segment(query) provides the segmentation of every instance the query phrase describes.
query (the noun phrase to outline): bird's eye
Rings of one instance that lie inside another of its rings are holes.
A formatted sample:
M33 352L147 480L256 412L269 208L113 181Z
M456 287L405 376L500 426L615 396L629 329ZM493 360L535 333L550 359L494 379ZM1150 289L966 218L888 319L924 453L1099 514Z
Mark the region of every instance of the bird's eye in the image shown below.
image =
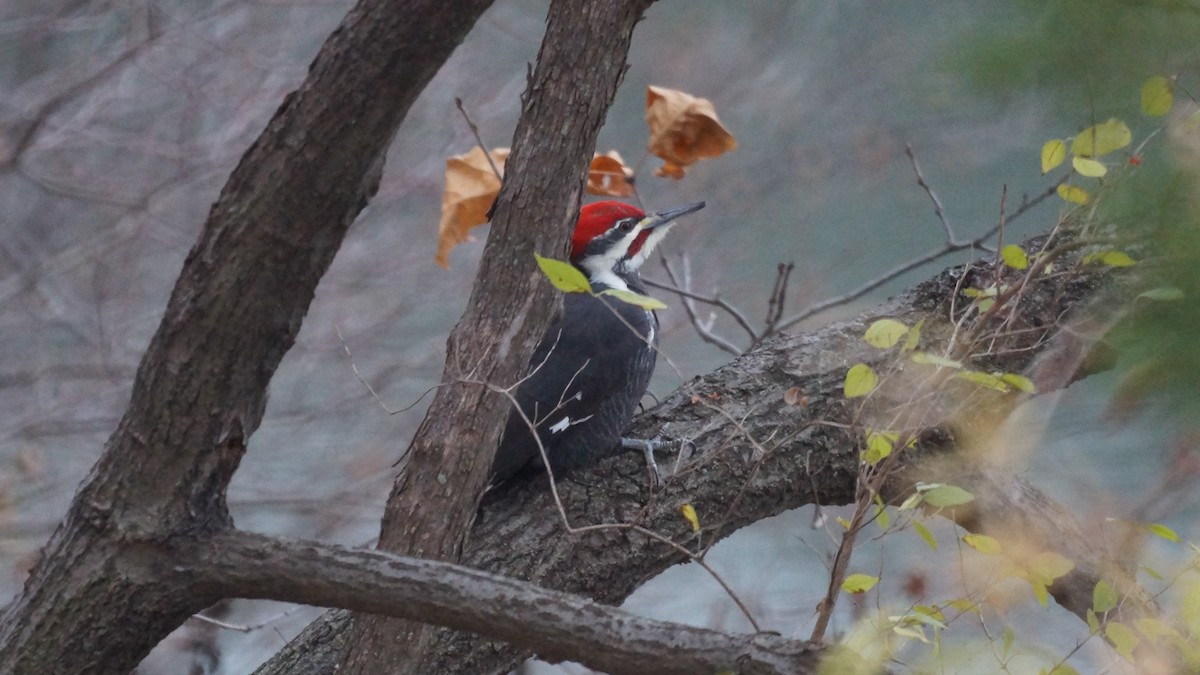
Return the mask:
M632 230L635 224L635 222L631 219L626 219L619 222L618 226L622 232L628 232Z

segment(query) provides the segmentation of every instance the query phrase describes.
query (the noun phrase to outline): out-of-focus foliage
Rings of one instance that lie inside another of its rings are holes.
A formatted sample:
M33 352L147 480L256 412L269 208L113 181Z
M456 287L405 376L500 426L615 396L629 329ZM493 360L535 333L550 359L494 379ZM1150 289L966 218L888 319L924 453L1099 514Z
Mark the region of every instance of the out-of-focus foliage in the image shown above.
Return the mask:
M1113 115L1132 117L1140 108L1139 91L1147 76L1174 72L1200 61L1200 4L1190 1L1128 0L1021 0L995 4L990 20L977 20L974 31L965 31L943 62L947 70L967 76L982 94L1005 102L1023 96L1034 87L1047 94L1044 101L1072 119L1082 110L1095 110L1095 122Z

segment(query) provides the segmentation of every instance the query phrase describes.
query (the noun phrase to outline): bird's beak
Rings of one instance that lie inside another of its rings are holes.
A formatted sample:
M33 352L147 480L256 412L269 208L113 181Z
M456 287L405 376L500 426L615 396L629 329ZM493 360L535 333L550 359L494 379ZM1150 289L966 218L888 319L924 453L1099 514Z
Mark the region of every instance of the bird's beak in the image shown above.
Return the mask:
M680 217L697 211L705 207L706 203L702 201L677 207L657 212L649 215L639 223L642 231L649 231L672 222Z

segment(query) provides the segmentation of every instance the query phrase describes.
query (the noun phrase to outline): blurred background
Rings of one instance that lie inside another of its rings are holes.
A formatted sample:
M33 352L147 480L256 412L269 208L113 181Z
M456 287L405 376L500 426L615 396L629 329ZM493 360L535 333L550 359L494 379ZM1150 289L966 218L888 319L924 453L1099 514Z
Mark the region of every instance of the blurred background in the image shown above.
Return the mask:
M649 209L705 199L709 206L673 232L665 247L672 260L688 255L695 290L719 294L760 321L779 262L795 262L786 317L942 245L944 232L904 153L911 145L959 238L974 238L997 222L1003 185L1010 207L1052 185L1061 172L1041 176L1041 144L1116 115L1130 123L1136 146L1164 124L1139 112L1138 89L1151 74L1179 75L1176 98L1188 102L1200 54L1200 6L1193 2L1005 1L986 3L820 1L762 3L662 0L637 27L627 75L597 148L618 150L638 170L639 195ZM351 4L316 0L147 1L7 0L0 7L0 596L11 597L125 408L135 370L184 259L223 182ZM475 145L453 102L459 96L490 147L509 146L528 64L537 57L547 2L498 0L412 108L391 149L380 193L357 221L320 288L301 334L272 383L268 412L231 487L230 506L243 529L357 545L372 543L394 469L425 409L422 394L440 378L444 340L465 306L484 237L453 250L449 272L433 264L444 160ZM1186 539L1199 540L1193 372L1173 362L1158 370L1164 393L1139 406L1117 398L1130 365L1037 400L1018 414L1023 472L1106 537L1106 518L1163 521ZM835 542L806 509L769 520L727 539L709 559L767 629L807 638ZM1006 610L951 625L938 660L948 672L994 672L1001 662L1019 673L1051 666L1087 637L1087 625L1057 608L1036 605L1026 592ZM247 673L316 615L313 609L233 600L214 612L241 631L191 622L142 665L145 673ZM907 532L863 544L853 567L884 577L879 589L839 607L832 633L854 633L861 617L962 595L954 527L932 520L938 553ZM645 159L644 88L652 83L708 98L740 145L734 153L697 165L679 182L652 177L655 160ZM749 626L711 579L686 564L647 584L626 605L643 614L738 631ZM674 298L659 293L673 307L664 314L663 350L675 367L661 364L652 389L660 395L731 358L698 338ZM1159 226L1159 190L1173 182L1167 134L1148 143L1133 197L1115 199L1112 218ZM943 258L804 323L801 329L851 315L973 253ZM1006 243L1047 231L1068 206L1055 197L1007 226ZM1167 577L1192 556L1185 545L1152 538L1139 550L1143 562ZM1082 671L1125 665L1094 638L1068 661ZM1196 353L1194 334L1167 320L1152 325L1185 361ZM1194 209L1173 214L1172 242L1194 243ZM940 663L915 640L898 654L907 664ZM749 343L727 316L717 315L714 329L742 345ZM355 367L389 408L407 410L389 415L356 376ZM1006 625L1016 634L1010 651L999 653ZM1168 606L1179 604L1180 583L1163 595ZM1142 354L1164 355L1162 346L1143 342ZM666 279L653 261L645 276Z

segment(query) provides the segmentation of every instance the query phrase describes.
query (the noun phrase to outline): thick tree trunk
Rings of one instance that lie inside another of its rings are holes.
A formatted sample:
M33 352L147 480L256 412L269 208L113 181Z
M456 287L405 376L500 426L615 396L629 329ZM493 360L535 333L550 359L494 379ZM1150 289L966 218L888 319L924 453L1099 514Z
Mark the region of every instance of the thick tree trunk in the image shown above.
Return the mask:
M482 386L508 387L523 375L534 345L550 324L555 295L529 261L533 251L565 256L597 135L623 76L633 29L652 0L554 0L550 6L546 33L526 93L486 247L468 310L449 338L443 382L410 447L407 463L393 490L385 512L379 546L385 550L432 559L457 560L486 482L501 430L512 406L509 399ZM356 618L344 673L415 673L429 628L420 624L364 615ZM525 251L515 259L500 249Z
M377 188L387 144L413 101L491 1L460 2L363 0L352 10L315 59L306 83L288 98L229 179L184 266L161 323L139 367L129 408L19 596L0 619L0 673L129 672L148 650L189 615L218 599L211 590L176 572L169 554L174 539L199 540L230 525L224 491L264 410L268 381L294 340L318 282L336 253L346 230Z

